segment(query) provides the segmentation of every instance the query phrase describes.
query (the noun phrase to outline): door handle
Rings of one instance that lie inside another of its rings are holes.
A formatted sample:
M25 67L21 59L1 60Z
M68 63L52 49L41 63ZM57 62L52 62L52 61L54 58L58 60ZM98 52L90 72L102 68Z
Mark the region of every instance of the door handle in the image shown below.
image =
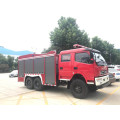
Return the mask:
M78 67L74 67L75 70L79 68Z
M60 67L61 71L63 68L64 67Z

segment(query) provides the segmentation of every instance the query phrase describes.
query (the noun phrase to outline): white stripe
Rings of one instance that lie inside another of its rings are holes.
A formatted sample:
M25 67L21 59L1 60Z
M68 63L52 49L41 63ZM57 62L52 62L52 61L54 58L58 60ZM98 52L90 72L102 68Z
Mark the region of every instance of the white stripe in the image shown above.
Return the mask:
M59 79L65 81L70 81L70 79Z
M25 74L24 80L25 82L25 79L27 76L30 77L28 76L32 77L39 76L41 79L42 85L43 83L43 82L41 74L37 75L31 74L32 75L28 74Z
M87 84L94 84L94 82L87 82Z

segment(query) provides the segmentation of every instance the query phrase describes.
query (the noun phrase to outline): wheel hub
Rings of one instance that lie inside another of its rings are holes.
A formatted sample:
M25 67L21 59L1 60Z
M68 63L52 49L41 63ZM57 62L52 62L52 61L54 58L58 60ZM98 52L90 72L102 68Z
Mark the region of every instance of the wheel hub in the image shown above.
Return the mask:
M74 87L75 92L80 93L82 92L82 87L77 85L77 86Z
M27 82L29 86L31 85L31 81L30 80Z
M38 88L39 85L39 82L36 81L35 84Z

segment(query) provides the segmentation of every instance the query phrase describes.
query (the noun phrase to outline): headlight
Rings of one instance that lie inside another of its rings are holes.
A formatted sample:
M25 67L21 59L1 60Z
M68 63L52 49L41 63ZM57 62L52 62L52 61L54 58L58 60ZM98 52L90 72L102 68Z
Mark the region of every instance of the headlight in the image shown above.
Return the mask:
M102 82L102 78L97 78L97 80L98 84L102 84L103 80Z
M97 78L98 83L99 82L102 81L102 78Z

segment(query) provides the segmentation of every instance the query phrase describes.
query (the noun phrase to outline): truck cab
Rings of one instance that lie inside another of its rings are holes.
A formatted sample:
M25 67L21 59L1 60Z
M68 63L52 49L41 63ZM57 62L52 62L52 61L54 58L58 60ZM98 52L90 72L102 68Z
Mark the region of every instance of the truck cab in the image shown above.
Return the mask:
M100 88L107 86L109 83L109 78L108 73L107 64L105 60L102 56L100 52L100 51L91 48L83 47L81 48L73 49L69 50L61 51L59 55L59 80L62 81L68 81L68 88L75 82L73 81L79 80L85 83L86 89L94 91ZM74 95L75 91L76 93L75 89L81 89L82 91L82 87L81 87L76 84L76 87L72 88L74 91L73 96L82 98L81 96L77 95L78 96ZM78 91L77 91L77 92L81 93ZM77 83L79 83L78 81ZM83 96L85 96L84 94Z

